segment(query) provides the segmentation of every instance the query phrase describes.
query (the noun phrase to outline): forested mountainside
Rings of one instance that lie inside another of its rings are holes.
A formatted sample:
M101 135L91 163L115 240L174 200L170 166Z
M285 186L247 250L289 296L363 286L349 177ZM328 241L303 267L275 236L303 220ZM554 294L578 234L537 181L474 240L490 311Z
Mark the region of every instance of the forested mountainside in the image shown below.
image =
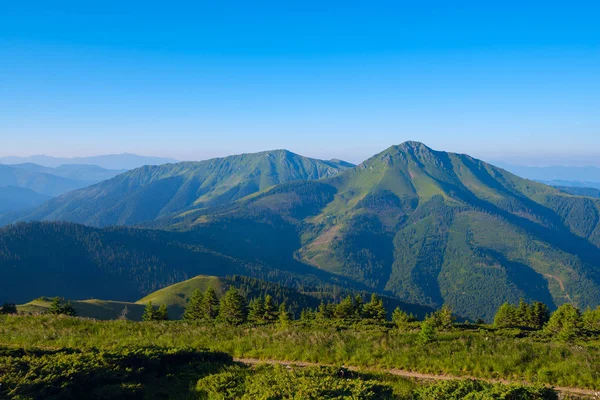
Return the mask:
M279 185L266 192L225 207L190 211L170 221L170 229L189 230L218 250L235 252L267 257L278 250L293 253L298 260L367 285L375 290L391 293L406 301L437 307L447 303L461 315L490 318L499 305L506 301L514 302L521 298L542 301L553 306L572 302L583 308L600 304L600 249L599 200L571 195L554 188L521 178L466 155L434 151L420 143L408 142L390 148L358 166L335 177L315 182L298 182ZM270 248L271 240L286 236L290 238L289 248ZM257 230L264 233L260 242L252 236Z
M84 215L88 209L98 212L86 222L96 224L145 222L168 232L113 229L86 232L85 237L107 237L102 246L87 246L75 257L70 249L78 249L89 240L75 240L60 230L81 232L92 228L35 224L6 231L2 236L14 238L5 247L2 265L34 265L47 258L54 267L86 260L85 272L103 269L137 286L135 293L146 293L199 274L224 275L247 275L283 284L303 282L308 279L370 290L398 298L406 302L432 307L448 304L459 315L490 320L501 303L538 300L554 308L569 301L581 308L600 304L600 200L570 194L539 183L523 179L467 155L435 151L420 143L408 142L387 149L352 169L321 180L286 182L251 194L236 201L227 201L214 191L195 204L187 201L182 213L164 211L177 209L178 196L173 196L159 184L138 198L138 203L127 201L128 213L113 208L113 215L95 199L65 204L65 215ZM42 231L52 228L40 242L31 241L32 235L14 235L20 229ZM85 294L81 295L115 299L114 293ZM127 254L126 258L108 257L101 252ZM151 213L145 201L162 204ZM147 170L142 169L121 176L134 176ZM42 245L48 239L53 253ZM103 249L98 256L88 257L98 249ZM178 164L163 168L184 167Z
M102 227L112 225L132 225L151 221L157 218L182 212L191 207L205 207L228 203L280 183L291 181L317 179L336 175L353 165L338 160L326 161L307 158L284 150L277 150L251 154L246 154L197 162L187 162L144 167L133 170L91 187L67 194L44 204L22 219L27 220L61 220Z
M4 276L0 283L0 303L6 301L23 303L42 296L51 297L57 296L75 300L92 298L108 300L133 302L157 290L199 275L214 275L222 278L236 275L258 278L265 281L264 285L278 285L309 292L316 298L341 295L348 290L364 290L365 286L294 260L291 255L287 258L280 254L253 260L248 256L242 259L222 254L196 242L193 234L125 228L98 229L70 223L52 222L35 222L7 226L0 230L0 270ZM318 293L331 293L326 296Z

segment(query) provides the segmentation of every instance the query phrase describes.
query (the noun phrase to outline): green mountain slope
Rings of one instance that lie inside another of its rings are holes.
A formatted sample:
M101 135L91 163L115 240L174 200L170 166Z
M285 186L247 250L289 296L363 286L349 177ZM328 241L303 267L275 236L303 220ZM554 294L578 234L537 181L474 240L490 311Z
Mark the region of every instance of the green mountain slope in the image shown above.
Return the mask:
M182 212L190 207L207 207L231 202L277 184L290 181L318 179L333 176L348 168L348 164L340 161L324 161L307 158L284 150L277 150L260 153L240 155L198 162L188 162L155 166L147 166L133 170L91 187L53 199L23 219L32 220L62 220L96 226L123 225L134 225L154 220L158 218Z
M582 308L600 305L600 199L572 195L536 182L526 180L466 155L435 151L418 142L409 142L387 149L354 168L327 178L316 180L294 180L273 186L273 172L262 165L290 165L287 152L240 156L207 162L189 176L174 174L171 168L186 170L186 163L133 171L107 182L123 182L123 189L100 193L105 184L94 186L98 196L65 204L63 211L53 216L79 216L89 224L150 222L164 229L153 231L121 228L95 229L69 224L30 224L7 228L0 233L0 269L8 279L0 284L0 294L19 296L24 289L15 290L14 282L29 281L27 298L60 295L69 298L107 298L129 302L166 286L200 274L222 276L245 275L295 288L326 285L376 292L408 302L436 308L447 302L460 316L491 319L496 309L505 301L540 300L554 307L569 301ZM197 191L202 185L196 175L211 183L207 192ZM136 175L145 183L151 170L150 185L134 184ZM122 198L133 196L124 203L112 196L119 192ZM257 173L239 177L238 169ZM222 196L234 187L235 195ZM254 184L254 190L240 189Z
M166 305L170 319L181 319L188 302L196 289L205 292L210 286L215 290L219 298L224 295L229 287L236 287L244 298L251 299L260 297L264 298L267 294L273 297L275 304L285 303L298 318L300 310L310 308L317 309L321 302L338 302L347 295L358 293L340 287L324 286L318 288L307 286L303 286L302 290L287 287L270 282L243 276L222 277L205 275L201 275L160 289L135 302L129 302L93 299L87 300L69 300L76 312L77 316L102 320L111 320L123 318L140 322L146 305L150 302L155 306ZM431 309L401 302L393 298L383 297L384 305L390 314L397 306L421 318L432 311ZM47 297L41 297L24 304L17 306L19 313L43 313L49 310L52 299ZM362 292L364 300L370 299L370 293ZM68 302L63 299L60 303Z
M293 254L296 260L364 284L374 290L395 295L404 300L435 307L447 303L460 314L474 318L482 316L489 319L500 304L506 301L516 302L521 298L544 301L554 307L570 300L581 307L600 305L600 200L573 196L542 184L523 179L466 155L434 151L420 143L408 142L390 148L348 171L325 180L284 184L226 207L191 210L171 220L171 229L190 231L219 251L235 252L236 257L249 260ZM261 239L254 238L253 232L261 232ZM287 236L284 243L276 242Z

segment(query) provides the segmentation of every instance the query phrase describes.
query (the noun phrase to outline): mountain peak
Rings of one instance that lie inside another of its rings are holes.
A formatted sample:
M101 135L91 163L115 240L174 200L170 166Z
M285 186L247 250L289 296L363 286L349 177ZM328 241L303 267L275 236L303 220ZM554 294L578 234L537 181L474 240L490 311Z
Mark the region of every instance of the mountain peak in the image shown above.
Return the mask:
M416 141L405 141L399 145L395 146L401 149L410 150L423 150L434 151L423 143Z

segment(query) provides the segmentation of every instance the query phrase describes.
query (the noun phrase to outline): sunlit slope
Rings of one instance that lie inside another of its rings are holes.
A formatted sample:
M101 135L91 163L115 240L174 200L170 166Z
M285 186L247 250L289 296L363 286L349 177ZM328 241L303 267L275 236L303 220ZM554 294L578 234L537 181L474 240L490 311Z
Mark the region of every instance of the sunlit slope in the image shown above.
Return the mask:
M493 311L504 301L516 302L521 298L544 301L555 307L569 300L581 307L600 305L600 249L599 200L572 195L542 184L520 178L501 169L466 155L435 151L420 143L407 142L388 149L338 176L316 182L291 183L280 185L224 208L191 212L173 220L172 227L179 230L189 229L209 241L221 251L235 243L243 243L243 255L238 248L230 250L245 258L278 257L293 254L296 260L345 277L379 291L395 295L404 300L436 307L447 303L462 315L491 318ZM254 232L262 232L261 240L254 237Z
M285 150L274 150L265 152L239 155L196 162L186 162L156 166L146 166L128 172L88 188L66 194L41 206L23 219L28 220L57 220L74 222L101 227L111 225L131 225L150 222L158 218L181 212L191 207L206 207L228 203L277 184L290 181L311 180L333 176L350 167L350 164L338 160L326 161L303 157Z

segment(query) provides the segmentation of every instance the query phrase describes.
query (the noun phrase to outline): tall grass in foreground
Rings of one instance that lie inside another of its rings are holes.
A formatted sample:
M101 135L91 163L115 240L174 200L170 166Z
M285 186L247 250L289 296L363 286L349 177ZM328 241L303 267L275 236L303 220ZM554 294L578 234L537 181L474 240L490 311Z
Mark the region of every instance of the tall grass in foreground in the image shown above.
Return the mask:
M231 354L236 357L318 362L336 365L350 365L379 368L397 368L428 373L441 373L482 378L497 378L563 386L600 389L600 343L592 341L579 344L558 343L538 341L530 337L519 337L489 330L463 330L438 333L434 341L426 345L417 344L417 332L402 333L397 330L374 326L352 326L348 327L293 324L286 328L272 326L236 327L176 321L138 323L126 321L98 321L64 317L38 316L1 316L0 321L0 344L25 348L29 347L87 349L111 349L126 346L145 346L206 348Z

